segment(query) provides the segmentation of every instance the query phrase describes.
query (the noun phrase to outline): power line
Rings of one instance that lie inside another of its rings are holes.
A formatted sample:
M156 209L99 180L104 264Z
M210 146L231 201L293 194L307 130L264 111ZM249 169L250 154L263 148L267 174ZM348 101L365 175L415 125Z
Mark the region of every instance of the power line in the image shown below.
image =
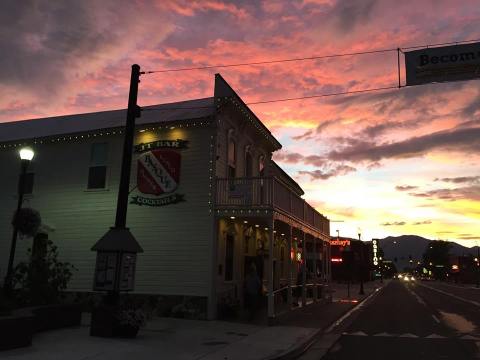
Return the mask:
M405 86L389 86L387 87L380 87L367 89L348 91L332 93L321 94L317 94L305 96L288 98L284 98L244 103L247 105L253 105L270 103L291 101L308 99L317 98L337 96L346 95L357 94L396 89L402 88ZM197 107L162 107L156 108L154 107L150 108L142 109L142 111L160 111L175 110L194 109L198 109L213 108L213 106L199 106Z
M314 56L297 58L293 58L274 60L241 63L229 64L208 65L199 67L181 68L168 69L148 71L143 72L143 74L175 72L198 70L204 70L216 68L241 67L241 66L264 65L278 63L301 61L313 60L348 56L361 55L377 53L381 53L393 51L397 51L397 47L393 49L385 49L368 51L348 53L325 55Z
M472 40L467 40L452 42L438 43L421 45L383 49L348 53L343 53L327 55L323 55L304 57L262 61L228 64L206 65L197 67L181 68L163 69L159 70L145 71L140 74L164 73L200 70L205 70L217 68L223 68L247 66L260 65L265 65L279 63L314 60L349 56L364 55L378 53L383 53L396 51L400 51L414 49L450 45L455 45L480 41L480 39L470 39Z
M413 49L424 48L441 46L452 45L456 45L468 43L473 42L479 42L480 40L480 39L473 39L471 40L467 40L452 42L439 43L424 45L420 45L407 47L399 48L402 53L403 51L404 50L408 50Z
M277 102L281 102L297 100L316 98L329 97L334 96L345 95L365 93L386 90L397 89L404 86L390 86L386 87L382 87L366 89L332 93L313 95L299 97L268 100L263 101L253 102L246 103L246 105L252 105L270 103Z

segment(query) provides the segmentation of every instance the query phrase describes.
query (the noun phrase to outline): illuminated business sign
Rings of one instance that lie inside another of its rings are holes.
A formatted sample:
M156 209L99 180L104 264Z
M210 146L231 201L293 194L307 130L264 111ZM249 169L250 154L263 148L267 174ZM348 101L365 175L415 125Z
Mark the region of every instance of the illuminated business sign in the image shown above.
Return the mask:
M475 43L422 49L408 52L405 53L406 75L406 86L418 85L436 82L442 82L477 79L480 78L480 43Z
M331 262L335 262L339 263L343 262L343 259L341 258L331 258Z
M373 239L372 241L373 253L373 265L376 266L378 265L378 241L377 239Z
M184 195L176 192L180 182L181 154L179 150L186 147L187 141L178 139L176 140L160 140L136 146L135 149L140 154L137 160L137 189L142 195L133 196L130 203L142 206L143 205L157 207L176 203L184 201ZM143 196L144 194L149 196Z
M334 246L350 246L350 240L342 240L336 239L338 240L331 240L330 244Z

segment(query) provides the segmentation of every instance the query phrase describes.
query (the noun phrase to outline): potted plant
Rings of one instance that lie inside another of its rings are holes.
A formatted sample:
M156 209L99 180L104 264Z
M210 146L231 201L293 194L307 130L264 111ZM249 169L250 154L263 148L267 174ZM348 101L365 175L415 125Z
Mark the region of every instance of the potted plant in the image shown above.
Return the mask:
M146 325L146 316L143 310L139 308L136 309L132 307L133 308L127 308L121 309L117 312L116 317L116 321L117 323L114 329L114 336L121 337L131 338L135 338L140 328Z

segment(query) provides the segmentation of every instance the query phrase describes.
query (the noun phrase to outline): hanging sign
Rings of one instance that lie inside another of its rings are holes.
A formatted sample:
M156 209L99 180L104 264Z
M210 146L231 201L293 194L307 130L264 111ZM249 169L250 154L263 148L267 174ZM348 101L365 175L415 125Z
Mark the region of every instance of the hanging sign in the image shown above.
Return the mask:
M155 207L178 203L184 201L184 195L175 193L180 183L181 155L176 149L185 148L187 141L179 140L160 140L149 143L137 145L134 149L140 154L137 160L137 189L142 194L154 195L147 197L140 195L132 197L130 204L151 206Z
M406 84L407 86L438 82L442 82L477 79L480 78L480 43L465 44L442 47L429 48L407 52L405 52L406 76Z
M373 265L376 266L378 265L378 260L379 260L377 256L378 252L378 241L377 239L373 239L372 241L373 253Z

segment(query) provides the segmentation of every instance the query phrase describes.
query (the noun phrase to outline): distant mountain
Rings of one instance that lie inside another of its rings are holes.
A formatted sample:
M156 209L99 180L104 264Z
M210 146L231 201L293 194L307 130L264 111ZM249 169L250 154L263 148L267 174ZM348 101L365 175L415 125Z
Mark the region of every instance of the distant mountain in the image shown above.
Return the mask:
M379 239L379 244L384 253L384 258L393 261L397 258L396 267L401 272L404 268L409 266L410 256L413 261L413 265L417 263L417 261L422 261L422 256L431 240L429 239L414 235L401 235L403 236L394 237L390 236L383 239ZM454 255L466 255L468 254L477 255L477 247L469 248L465 247L457 243L451 242L452 246L450 253Z

